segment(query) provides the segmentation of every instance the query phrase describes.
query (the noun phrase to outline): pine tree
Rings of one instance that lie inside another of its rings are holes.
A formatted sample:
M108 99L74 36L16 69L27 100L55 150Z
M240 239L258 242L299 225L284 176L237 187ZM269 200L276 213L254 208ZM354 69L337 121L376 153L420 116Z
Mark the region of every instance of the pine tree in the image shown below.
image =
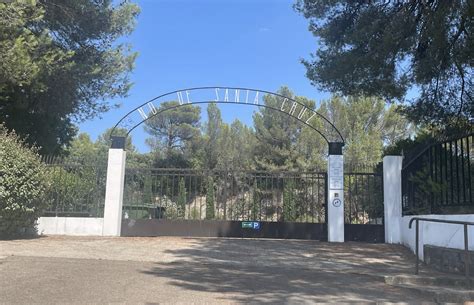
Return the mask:
M20 136L27 136L26 141L41 146L41 153L46 154L58 153L68 144L76 132L74 123L93 118L115 107L109 101L114 98L127 96L131 83L128 77L137 54L130 51L130 46L119 37L130 34L133 29L139 10L137 5L128 1L103 1L81 0L70 1L56 0L46 1L0 1L0 119L8 129L15 130Z
M313 156L317 151L313 149L318 142L308 141L309 137L305 137L306 141L302 142L299 140L303 130L309 128L294 118L285 113L269 108L262 108L259 112L255 113L253 117L256 141L254 151L255 161L257 169L268 170L280 169L285 170L298 168L301 163L301 151L305 151L304 157L308 152ZM314 102L304 98L297 97L286 87L282 87L278 92L279 94L296 100L310 109L314 109ZM277 109L281 109L283 98L270 95L266 95L264 98L265 105ZM321 137L311 130L312 138L318 138Z
M256 221L260 220L260 204L261 196L260 192L257 187L257 185L255 185L254 188L251 208L251 218L250 220Z
M283 221L288 222L295 221L296 219L296 199L294 195L295 184L292 178L291 180L284 181L286 182L284 187L283 198Z
M214 180L211 176L210 178L209 176L207 185L206 204L206 219L209 220L213 220L215 217L215 208L214 187Z
M405 112L414 122L432 124L441 128L449 127L453 125L469 127L474 113L472 93L474 89L472 64L474 59L472 34L473 2L468 0L448 1L388 1L382 0L358 1L297 0L295 8L310 20L310 30L317 40L317 50L310 59L303 61L307 70L306 74L313 84L325 90L347 95L379 96L389 101L398 100L404 102ZM415 95L409 93L412 88Z
M178 213L178 217L183 218L185 218L186 198L186 191L185 182L183 177L181 177L179 181L178 188L178 196L177 203Z
M204 167L207 169L213 169L217 166L219 155L219 142L222 136L222 131L223 125L227 125L222 121L221 113L219 109L215 103L210 103L207 108L207 112L208 118L205 127L205 136L204 159Z
M334 96L330 100L322 102L318 111L335 124L344 137L346 144L344 148L344 158L345 164L374 164L381 161L383 146L394 142L411 134L412 130L411 126L407 120L398 114L395 107L385 107L384 101L378 98L368 97L342 97Z

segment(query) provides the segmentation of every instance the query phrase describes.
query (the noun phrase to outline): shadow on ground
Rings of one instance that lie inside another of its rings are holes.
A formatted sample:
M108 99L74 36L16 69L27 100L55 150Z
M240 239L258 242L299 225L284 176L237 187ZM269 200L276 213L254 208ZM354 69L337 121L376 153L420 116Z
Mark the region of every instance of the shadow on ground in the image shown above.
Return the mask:
M186 290L222 293L228 300L257 303L321 302L334 301L419 301L426 297L405 289L386 285L383 280L383 275L411 273L413 269L414 258L404 247L382 244L371 244L355 243L333 244L308 241L273 240L205 239L190 239L192 247L166 251L175 257L174 261L166 263L156 263L151 270L143 270L145 274L167 279L168 284L178 286Z

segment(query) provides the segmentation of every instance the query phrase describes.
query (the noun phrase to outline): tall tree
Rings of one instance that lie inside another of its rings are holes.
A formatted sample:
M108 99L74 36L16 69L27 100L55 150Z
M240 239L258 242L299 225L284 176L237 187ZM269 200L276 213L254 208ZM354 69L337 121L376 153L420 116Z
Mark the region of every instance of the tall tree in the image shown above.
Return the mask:
M245 125L237 119L233 121L231 125L225 124L222 127L222 131L217 143L218 155L216 166L220 169L254 169L253 151L256 141L252 129Z
M86 0L32 0L0 2L0 120L5 122L8 129L15 129L19 135L28 135L28 141L38 143L43 153L56 152L71 140L75 132L74 123L94 117L112 107L106 100L126 96L131 84L128 79L128 73L132 69L136 54L131 51L129 45L116 42L119 37L129 34L133 29L135 19L139 11L138 7L128 1L121 1L116 4L111 0L100 1Z
M80 160L86 163L91 163L97 161L105 163L106 161L106 154L101 151L100 147L93 142L90 137L88 133L80 133L72 140L70 145L67 149L68 159L73 160Z
M108 128L100 135L94 143L88 133L81 133L74 137L69 146L65 151L66 159L71 162L78 162L85 165L90 165L90 164L106 166L107 162L109 148L111 143L109 139L112 128ZM125 148L127 151L127 166L135 168L142 167L146 167L151 165L151 155L148 153L140 154L132 143L132 138L129 134L126 141ZM119 128L114 131L115 134L125 136L128 130L121 128Z
M320 170L325 168L325 161L327 157L327 149L328 145L324 139L312 129L307 127L308 126L303 126L295 145L296 160L296 166L298 169L311 170ZM318 128L323 131L322 127L317 125L321 122L313 122L312 126Z
M269 108L263 108L253 116L255 132L255 136L257 140L254 153L256 165L258 169L292 169L297 168L298 160L297 162L298 155L296 145L303 126L300 122L286 114ZM294 97L293 93L286 87L283 87L277 92L283 96L296 99L310 109L314 109L314 102L300 97ZM279 109L282 102L281 98L270 95L266 95L264 98L265 105Z
M132 142L132 138L131 135L127 135L128 131L127 129L118 127L114 130L114 135L126 137L125 146L125 150L127 150L127 152L134 152L137 150L136 149ZM113 128L107 128L102 134L98 136L97 141L97 143L102 145L108 149L111 145L112 144L110 138Z
M131 134L127 135L128 130L124 128L119 128L119 127L114 130L114 134L120 136L126 136L125 147L126 152L127 150L127 166L135 168L141 168L151 166L152 155L149 153L139 153L136 148L133 144L133 139ZM99 136L94 144L98 150L97 154L99 158L103 158L104 162L106 162L109 150L111 146L110 136L113 128L108 128Z
M372 164L380 162L384 145L389 145L398 140L409 136L411 132L410 125L408 121L397 113L395 107L386 107L383 100L376 98L350 97L343 98L335 96L328 101L323 101L320 106L319 111L335 124L344 137L346 144L344 151L345 162L349 164Z
M298 0L295 8L310 20L309 30L318 38L318 49L311 59L303 61L307 69L307 77L320 88L347 95L381 96L389 100L411 101L410 105L405 108L405 112L412 120L435 126L470 125L474 116L474 83L473 79L474 43L473 33L474 23L474 4L471 0L448 1L386 1ZM409 89L418 89L419 95L414 100L407 100L406 95Z
M218 141L221 136L223 123L220 110L215 103L210 103L207 108L207 121L205 125L205 132L204 163L204 167L208 169L214 169L218 162Z
M158 112L171 107L176 107L169 110L163 111L145 122L145 131L153 137L147 139L147 143L151 146L158 156L156 166L177 167L187 167L191 166L191 160L193 153L196 148L195 142L199 142L200 134L200 106L185 105L178 107L179 103L177 101L161 102Z
M409 138L412 135L416 133L415 126L409 123L405 117L399 112L400 107L395 105L391 105L384 110L383 125L383 131L382 135L384 144L384 146L390 146L403 139Z
M215 200L214 185L214 181L212 177L213 176L209 177L208 178L207 182L206 195L206 199L205 204L206 202L206 208L205 219L208 220L213 220L215 217Z

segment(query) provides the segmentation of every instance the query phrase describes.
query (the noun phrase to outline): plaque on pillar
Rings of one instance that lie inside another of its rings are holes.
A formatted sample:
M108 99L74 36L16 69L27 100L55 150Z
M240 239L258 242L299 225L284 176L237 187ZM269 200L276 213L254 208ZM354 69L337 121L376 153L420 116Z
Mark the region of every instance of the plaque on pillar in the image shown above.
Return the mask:
M334 190L342 190L343 188L343 178L344 180L343 171L343 156L341 155L329 155L329 189Z

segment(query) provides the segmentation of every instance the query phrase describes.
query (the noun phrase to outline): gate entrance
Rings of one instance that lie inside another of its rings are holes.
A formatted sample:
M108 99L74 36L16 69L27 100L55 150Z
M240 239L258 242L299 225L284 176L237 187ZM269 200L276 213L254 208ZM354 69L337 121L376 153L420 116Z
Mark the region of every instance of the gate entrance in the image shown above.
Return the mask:
M116 124L111 133L112 144L109 154L104 229L104 235L135 235L143 228L152 226L156 235L165 232L167 227L174 226L174 232L179 232L178 223L185 221L183 230L192 236L196 231L212 231L219 236L251 236L318 239L341 243L345 240L344 177L343 152L344 140L338 129L324 116L301 102L279 94L257 89L229 87L200 87L174 91L159 96L131 110ZM187 105L189 104L227 103L268 108L286 114L289 119L295 120L315 131L315 136L320 136L328 143L328 172L299 173L219 172L201 172L191 171L179 173L162 170L149 170L139 175L131 170L125 170L125 137L114 134L116 127L126 128L128 134L144 122L166 111ZM172 100L178 101L171 106L159 107L159 103ZM268 104L265 96L272 96L276 103ZM188 227L190 223L198 223L194 228Z
M327 172L281 172L215 170L211 171L191 169L140 169L126 168L121 236L173 236L304 239L327 241ZM382 174L373 169L359 170L347 171L344 175L345 206L344 227L345 241L384 242L383 195L383 187Z
M323 172L307 172L303 173L291 172L237 171L214 170L209 171L186 169L154 169L150 170L126 169L125 181L122 232L122 236L170 236L247 237L327 240L327 213L326 204L327 174Z

